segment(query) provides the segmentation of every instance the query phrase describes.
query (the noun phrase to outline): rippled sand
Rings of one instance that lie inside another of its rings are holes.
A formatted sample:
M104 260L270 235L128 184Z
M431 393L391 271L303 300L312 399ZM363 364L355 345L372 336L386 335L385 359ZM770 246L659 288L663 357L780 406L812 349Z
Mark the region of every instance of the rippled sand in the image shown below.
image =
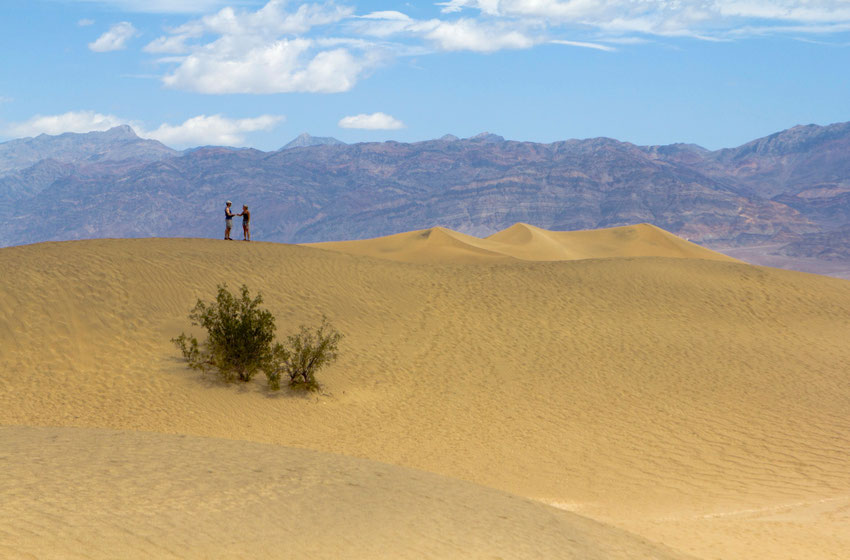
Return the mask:
M315 247L184 239L106 240L43 244L0 249L0 313L0 475L0 557L108 558L114 550L150 557L271 556L361 557L818 559L850 557L850 368L850 281L741 264L646 225L570 235L520 225L482 241L440 228L363 242ZM197 297L210 298L221 281L261 291L282 336L325 315L345 334L341 360L320 374L325 392L308 397L268 393L261 379L247 385L223 385L186 368L169 339L191 328L186 315ZM285 473L311 472L309 481Z

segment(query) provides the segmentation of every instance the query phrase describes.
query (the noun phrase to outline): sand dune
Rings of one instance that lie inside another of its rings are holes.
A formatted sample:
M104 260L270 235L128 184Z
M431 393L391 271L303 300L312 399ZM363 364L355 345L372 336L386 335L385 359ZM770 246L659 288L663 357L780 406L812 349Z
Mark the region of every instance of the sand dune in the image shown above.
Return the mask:
M418 263L459 263L494 262L510 260L510 256L500 251L498 246L489 243L485 240L440 227L408 232L373 239L350 241L313 243L304 245L356 255L369 256L403 262Z
M503 262L512 259L528 261L562 261L597 258L658 256L732 261L739 262L734 259L686 241L650 224L642 224L597 230L577 231L548 231L528 224L518 223L511 227L483 239L439 227L365 240L316 243L306 245L352 254L412 263Z
M846 383L850 356L850 282L720 260L666 256L628 256L544 262L505 256L414 264L376 258L386 237L357 255L300 246L196 240L106 240L41 244L0 250L0 286L0 424L113 429L190 435L313 449L437 473L570 510L700 558L844 559L850 554L846 508L850 494L850 384ZM267 393L261 381L245 386L225 386L185 368L169 339L190 326L186 316L196 297L209 298L221 281L262 291L283 335L326 314L346 334L341 360L324 373L325 393L310 398ZM517 247L540 232L515 227L489 242ZM437 230L437 247L465 242L463 236ZM554 253L545 240L517 252L525 256ZM604 238L585 242L584 254L599 257ZM64 522L58 517L40 521L49 529ZM522 550L506 549L503 557L522 557ZM165 451L150 450L152 467ZM409 250L410 243L401 236L398 250Z
M0 444L7 455L0 477L0 555L4 558L328 558L410 559L489 558L657 559L674 560L684 556L588 519L531 501L449 478L365 460L265 444L159 434L67 428L6 428L0 428Z

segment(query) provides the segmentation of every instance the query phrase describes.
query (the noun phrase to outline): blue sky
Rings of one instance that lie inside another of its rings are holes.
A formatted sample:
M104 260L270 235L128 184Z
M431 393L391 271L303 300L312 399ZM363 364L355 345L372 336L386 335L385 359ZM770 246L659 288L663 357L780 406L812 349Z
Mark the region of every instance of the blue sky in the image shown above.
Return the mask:
M126 122L142 134L177 148L214 144L276 149L304 131L347 141L419 141L451 133L464 138L488 130L511 139L543 142L603 135L638 144L696 143L712 149L733 146L798 124L850 122L850 0L446 0L442 2L232 0L3 0L0 15L0 140L36 135L101 130Z

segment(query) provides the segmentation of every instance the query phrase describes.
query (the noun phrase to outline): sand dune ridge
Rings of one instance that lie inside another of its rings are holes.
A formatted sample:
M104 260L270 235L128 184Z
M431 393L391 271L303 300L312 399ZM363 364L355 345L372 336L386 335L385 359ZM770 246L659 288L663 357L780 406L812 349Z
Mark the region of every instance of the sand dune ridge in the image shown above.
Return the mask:
M404 262L432 263L469 262L498 262L514 259L525 261L563 261L598 258L654 256L736 261L732 258L688 242L650 224L642 224L587 231L550 231L523 223L517 224L483 239L439 227L409 232L368 240L315 243L307 245L331 250Z

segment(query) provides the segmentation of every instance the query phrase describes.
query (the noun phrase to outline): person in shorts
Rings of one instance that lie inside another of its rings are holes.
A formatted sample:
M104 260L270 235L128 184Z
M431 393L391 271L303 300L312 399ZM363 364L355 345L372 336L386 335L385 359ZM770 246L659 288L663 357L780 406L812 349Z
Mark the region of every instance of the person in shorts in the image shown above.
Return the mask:
M247 205L243 205L242 212L238 215L243 217L243 241L251 241L250 228L250 212Z
M232 227L232 218L236 215L231 210L232 201L226 201L225 216L225 229L224 240L232 240L230 234Z

